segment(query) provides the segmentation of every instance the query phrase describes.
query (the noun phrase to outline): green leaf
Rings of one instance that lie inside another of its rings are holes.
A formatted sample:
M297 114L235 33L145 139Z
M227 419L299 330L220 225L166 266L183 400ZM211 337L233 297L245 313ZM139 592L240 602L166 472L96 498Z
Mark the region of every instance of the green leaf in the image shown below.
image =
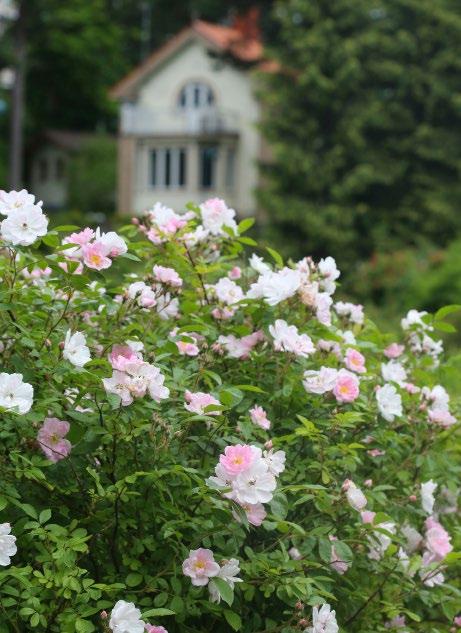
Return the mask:
M138 585L143 581L143 577L141 573L131 572L126 578L126 585L129 587L134 587Z
M255 222L255 218L244 218L238 225L238 231L240 235L241 235L248 230L253 226Z
M436 330L448 333L454 333L456 332L456 328L450 323L442 321L434 321L432 325Z
M277 264L278 266L283 267L284 263L283 264L283 259L279 253L275 250L269 247L266 247L266 249L273 258Z
M241 617L236 613L226 609L224 613L225 618L234 631L237 631L241 629L242 623Z
M448 315L457 312L461 310L461 305L457 304L451 304L453 305L448 305L441 308L435 313L434 317L435 321L442 320Z
M52 514L51 509L46 509L41 512L40 511L39 519L38 519L40 524L43 524L50 520Z
M209 582L214 584L220 595L223 601L227 603L230 607L232 605L234 598L234 591L227 582L223 578L215 577Z
M175 611L165 608L153 608L143 612L142 616L143 618L158 617L169 616L174 615L177 613Z

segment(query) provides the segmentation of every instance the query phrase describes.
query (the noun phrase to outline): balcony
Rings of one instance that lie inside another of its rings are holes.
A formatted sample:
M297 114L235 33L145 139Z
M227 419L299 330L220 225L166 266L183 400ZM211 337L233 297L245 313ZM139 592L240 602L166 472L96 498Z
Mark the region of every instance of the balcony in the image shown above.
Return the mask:
M165 110L158 110L146 106L124 103L121 109L120 131L124 134L131 134L141 136L170 136L174 135L185 136L201 136L236 135L239 131L239 122L237 113L211 106L206 108L192 109L184 111L179 109L169 111Z

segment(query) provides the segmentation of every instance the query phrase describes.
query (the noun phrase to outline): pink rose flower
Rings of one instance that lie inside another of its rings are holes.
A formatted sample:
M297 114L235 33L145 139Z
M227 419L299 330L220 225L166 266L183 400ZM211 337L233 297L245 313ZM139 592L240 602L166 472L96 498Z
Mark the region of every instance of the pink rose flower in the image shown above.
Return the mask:
M167 629L166 629L162 626L150 625L152 624L146 623L145 625L145 629L147 633L168 633Z
M236 280L240 278L242 273L240 267L236 266L229 271L228 275L231 280Z
M430 422L438 425L444 428L448 428L457 422L456 418L447 410L441 410L437 409L433 410L428 410L428 417Z
M101 270L109 268L113 262L107 255L107 249L101 242L94 242L90 244L86 244L82 247L83 261L85 265L89 268L97 270Z
M252 525L257 527L261 525L265 518L266 518L267 514L262 503L251 504L239 503L245 512L247 517L248 522ZM238 516L234 511L234 519L239 520Z
M70 454L72 446L70 442L65 437L70 429L70 424L66 421L62 421L56 418L46 418L42 426L39 430L37 435L37 439L41 449L49 460L56 463Z
M390 344L384 351L384 354L387 358L392 359L398 358L404 351L404 346L398 344L394 342L394 343Z
M359 380L356 375L345 369L342 369L338 372L335 385L333 389L333 393L339 403L348 403L354 401L359 395Z
M128 345L114 345L108 357L110 363L113 368L120 371L126 371L128 366L133 367L133 363L142 362L142 356L140 353L136 352Z
M158 265L154 265L153 270L153 274L156 280L174 287L182 287L183 281L177 272L172 268L165 267Z
M268 420L266 411L261 407L255 405L249 412L252 422L260 427L265 430L269 430L271 426L270 420Z
M434 561L440 561L444 559L447 554L451 552L453 548L450 541L451 537L439 522L431 517L426 520L425 524L427 529L425 536L425 544L427 549L431 554Z
M184 405L187 410L193 413L211 415L220 415L220 410L215 410L205 411L206 407L213 405L219 406L220 402L210 394L199 392L193 393L187 390L185 393L186 404Z
M363 523L368 524L372 524L376 515L376 513L372 511L368 510L361 512L361 518Z
M219 564L215 562L213 552L208 549L200 548L196 550L190 550L188 558L183 563L182 568L184 575L190 577L191 581L194 586L204 586L208 584L210 578L217 576L220 570Z
M221 454L219 461L228 476L235 477L248 469L253 463L255 455L250 445L246 445L236 444L238 445L228 446L225 449L224 454Z
M348 369L354 372L359 373L366 373L365 361L365 357L358 351L352 348L347 348L345 356L345 364Z
M180 354L189 356L193 357L199 355L199 349L197 345L191 342L182 341L178 341L176 344Z
M334 546L333 542L338 539L330 534L329 540L332 541L331 553L330 564L333 569L342 576L348 570L349 566L347 562L343 561L337 552Z

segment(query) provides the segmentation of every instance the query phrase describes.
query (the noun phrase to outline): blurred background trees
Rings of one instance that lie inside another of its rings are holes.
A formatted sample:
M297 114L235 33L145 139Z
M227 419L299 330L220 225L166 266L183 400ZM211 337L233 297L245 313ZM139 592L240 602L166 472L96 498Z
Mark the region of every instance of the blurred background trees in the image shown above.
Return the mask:
M266 167L266 185L260 193L261 203L270 215L272 232L289 237L290 248L297 244L299 253L311 252L317 256L334 253L341 265L349 267L379 251L391 251L406 246L445 245L461 227L460 201L461 131L461 4L448 0L381 0L377 3L366 0L290 0L277 3L275 16L280 26L279 36L272 50L285 71L264 77L261 97L265 106L264 132L274 148L274 162Z

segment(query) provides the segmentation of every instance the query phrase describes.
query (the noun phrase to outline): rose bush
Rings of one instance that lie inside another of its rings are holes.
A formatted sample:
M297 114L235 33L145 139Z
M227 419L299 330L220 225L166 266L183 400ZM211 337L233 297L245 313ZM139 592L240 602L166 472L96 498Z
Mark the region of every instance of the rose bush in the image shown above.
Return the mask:
M45 213L32 195L24 191L0 194L1 231L0 516L0 631L155 633L241 631L249 633L410 631L444 633L461 624L459 494L460 436L455 404L440 382L450 376L436 332L451 330L444 318L458 306L443 308L433 315L412 311L402 320L402 341L380 332L357 305L333 299L339 274L333 258L284 263L278 253L267 247L265 258L251 253L258 245L245 234L252 221L235 222L235 212L217 199L179 214L157 203L151 211L117 233L63 226L50 231Z

